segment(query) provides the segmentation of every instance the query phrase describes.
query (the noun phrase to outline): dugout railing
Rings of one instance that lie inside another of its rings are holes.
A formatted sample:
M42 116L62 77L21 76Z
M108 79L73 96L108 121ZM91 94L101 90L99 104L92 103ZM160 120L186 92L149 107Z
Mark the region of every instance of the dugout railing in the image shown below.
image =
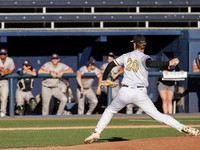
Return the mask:
M5 77L1 77L1 79L3 79L5 78L9 80L9 90L10 95L9 112L11 118L14 118L14 98L15 94L14 87L14 79L21 78L33 78L33 77L33 76L27 75L19 75L15 73L12 73L14 74L3 76ZM160 72L149 72L148 76L151 77L161 77L163 74ZM107 101L108 104L110 104L112 97L112 92L111 88L108 88ZM192 77L200 77L200 73L198 73L188 72L187 75L189 78ZM40 74L36 77L34 77L35 78L52 78L52 76L50 75ZM83 78L92 77L90 78L95 78L96 76L95 74L87 73L83 75ZM63 77L72 78L76 78L76 73L71 73L73 74L64 74ZM108 78L109 80L110 78L110 74ZM122 76L121 74L120 76Z

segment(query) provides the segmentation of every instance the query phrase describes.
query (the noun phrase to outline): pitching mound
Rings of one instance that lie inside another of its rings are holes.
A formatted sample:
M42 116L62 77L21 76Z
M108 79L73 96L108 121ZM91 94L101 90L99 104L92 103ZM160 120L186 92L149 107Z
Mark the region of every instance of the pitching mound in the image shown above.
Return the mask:
M180 137L169 137L159 138L147 139L137 140L118 142L113 142L103 143L97 144L97 143L73 146L63 147L55 147L37 148L25 148L17 149L19 148L11 149L5 149L8 150L190 150L188 149L195 150L199 150L200 148L200 137L186 136L182 136Z

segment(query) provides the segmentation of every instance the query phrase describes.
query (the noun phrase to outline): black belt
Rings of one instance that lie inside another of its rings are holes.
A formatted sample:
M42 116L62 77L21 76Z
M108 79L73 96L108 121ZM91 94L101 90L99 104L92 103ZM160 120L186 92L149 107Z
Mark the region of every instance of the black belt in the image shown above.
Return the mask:
M52 89L53 88L58 88L56 87L48 87L43 85L44 87Z
M144 86L136 86L136 88L144 88ZM130 87L127 85L122 85L122 87Z
M88 90L90 88L85 88L83 89Z

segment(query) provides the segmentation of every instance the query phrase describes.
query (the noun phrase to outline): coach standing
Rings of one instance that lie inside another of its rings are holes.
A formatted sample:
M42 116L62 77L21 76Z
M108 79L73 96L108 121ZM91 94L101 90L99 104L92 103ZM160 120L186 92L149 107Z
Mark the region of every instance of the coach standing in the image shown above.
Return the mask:
M15 66L14 62L12 58L8 57L8 53L7 49L2 48L0 51L0 55L1 59L0 64L0 74L2 77L6 75L12 74L15 68ZM0 93L1 97L0 95L1 105L1 117L7 116L6 115L7 100L9 91L8 79L4 79L0 78Z
M52 74L50 75L54 78L47 78L43 80L42 85L42 115L48 115L49 113L49 106L52 95L60 101L59 109L58 107L57 115L62 115L65 106L67 101L67 97L66 96L58 87L59 82L60 82L59 78L61 78L63 74L69 73L73 73L73 72L72 68L71 68L65 64L59 62L60 60L58 54L52 54L51 61L46 63L39 69L38 74Z

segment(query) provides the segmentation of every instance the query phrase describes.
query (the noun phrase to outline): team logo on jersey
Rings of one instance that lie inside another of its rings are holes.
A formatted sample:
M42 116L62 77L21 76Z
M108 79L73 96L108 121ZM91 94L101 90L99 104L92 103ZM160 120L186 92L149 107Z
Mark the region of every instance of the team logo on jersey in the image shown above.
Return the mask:
M67 64L66 67L68 70L70 68Z
M80 69L76 72L79 73L83 74L83 70L81 69Z

